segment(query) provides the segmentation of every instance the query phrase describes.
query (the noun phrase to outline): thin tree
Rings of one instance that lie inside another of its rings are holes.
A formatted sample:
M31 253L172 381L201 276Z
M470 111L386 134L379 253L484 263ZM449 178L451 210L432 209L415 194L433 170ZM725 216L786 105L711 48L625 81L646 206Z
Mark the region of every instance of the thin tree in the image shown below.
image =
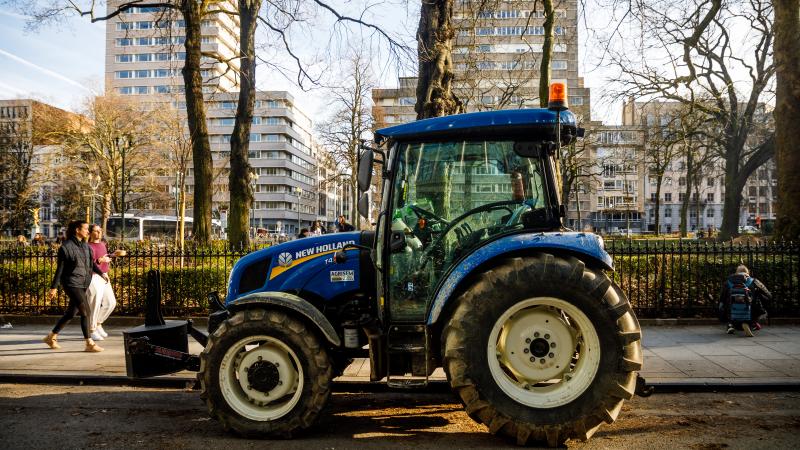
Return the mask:
M358 230L360 224L360 216L357 212L358 193L357 184L358 161L360 152L359 147L361 142L372 128L372 118L370 108L368 103L373 85L370 78L368 57L356 51L352 55L343 73L348 74L341 81L340 87L331 88L333 113L325 120L318 125L317 129L325 150L329 152L339 172L325 181L344 184L349 187L351 211L355 226Z
M417 34L418 60L418 82L416 91L417 97L415 108L417 119L436 117L459 113L464 111L463 102L456 97L453 91L454 70L452 57L453 43L455 35L455 29L452 22L454 0L422 0Z

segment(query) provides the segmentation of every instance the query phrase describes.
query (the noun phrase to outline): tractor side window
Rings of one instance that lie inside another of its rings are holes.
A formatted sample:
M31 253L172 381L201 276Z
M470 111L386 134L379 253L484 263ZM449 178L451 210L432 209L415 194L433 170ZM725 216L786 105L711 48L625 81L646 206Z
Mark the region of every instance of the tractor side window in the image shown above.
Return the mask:
M522 216L534 209L545 208L548 202L541 159L521 157L513 149L514 141L456 141L400 144L396 165L389 220L393 233L403 232L405 236L405 246L394 250L390 256L389 283L391 313L397 320L422 320L426 311L428 298L448 268L478 245L495 235L524 227Z

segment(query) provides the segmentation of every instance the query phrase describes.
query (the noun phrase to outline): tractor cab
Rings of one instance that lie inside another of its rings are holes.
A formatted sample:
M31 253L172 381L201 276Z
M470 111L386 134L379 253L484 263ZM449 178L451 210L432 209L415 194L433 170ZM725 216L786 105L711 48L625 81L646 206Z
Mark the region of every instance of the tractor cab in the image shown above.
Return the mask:
M559 139L556 129L560 129L562 143L570 143L578 133L572 113L536 109L484 112L429 119L380 130L376 134L376 142L387 150L382 151L383 201L377 223L377 235L374 263L383 275L383 291L386 317L392 322L425 323L433 294L445 275L460 261L489 242L514 234L562 230L563 207L561 203L556 160ZM367 148L361 156L361 167L370 169L375 150ZM359 183L363 192L369 188L372 170L361 170Z

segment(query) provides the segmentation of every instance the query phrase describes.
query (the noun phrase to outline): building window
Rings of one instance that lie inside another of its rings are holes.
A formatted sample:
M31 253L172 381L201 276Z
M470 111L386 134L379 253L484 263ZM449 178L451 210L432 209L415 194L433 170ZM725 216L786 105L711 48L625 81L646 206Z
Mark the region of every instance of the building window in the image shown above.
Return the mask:
M273 126L277 125L281 125L283 124L283 120L281 118L277 117L266 117L264 123L267 125L273 125Z
M651 193L651 199L650 197L651 202L656 202L657 200L657 194L655 193Z
M666 193L665 192L664 197L665 202L672 202L672 197L671 193Z
M131 54L122 54L120 55L116 55L115 59L117 63L128 63L133 61L133 55Z
M682 192L678 194L678 201L682 203L685 199L685 193Z
M551 70L566 70L568 66L566 60L553 60L551 63Z
M234 126L235 122L235 118L229 117L227 118L222 118L218 119L217 124L219 126Z
M147 37L138 37L140 38L136 38L136 45L139 46L147 46L151 45L151 38Z
M118 22L116 25L116 29L119 31L130 30L134 28L134 24L130 22Z
M711 177L708 177L707 180L707 186L709 187L713 187L715 184L715 179Z
M163 78L171 76L170 70L166 69L157 69L153 71L153 76L157 78Z
M715 194L713 193L708 193L707 196L707 201L712 203L715 202Z
M416 103L416 98L412 97L401 97L399 100L400 105L407 106L414 106Z
M152 61L152 54L150 53L143 53L141 54L137 54L136 57L136 61L139 62L148 62Z
M156 53L155 56L155 60L158 61L169 61L170 59L170 54L168 53Z
M671 218L672 216L672 208L665 208L664 211L664 217L667 218Z
M116 45L119 46L129 46L133 45L133 39L131 38L117 38L116 41Z
M571 96L570 98L569 96L569 101L570 105L576 106L583 105L584 103L584 99L583 97L575 96Z
M261 134L257 133L250 133L249 139L250 137L250 142L261 142Z
M236 109L236 102L234 101L224 101L222 102L221 103L221 108L224 109Z
M134 93L137 95L145 95L149 93L149 87L147 86L134 86Z
M135 71L136 75L136 78L149 78L150 76L150 71L148 70L137 70Z
M707 208L706 213L706 217L713 218L714 216L714 209L712 208Z
M155 86L154 89L155 93L162 94L168 94L170 91L169 86L161 85L157 85L159 86Z
M118 79L124 79L133 78L133 72L128 70L124 71L117 71L114 76Z
M133 93L133 88L129 86L125 86L127 87L122 87L118 90L121 95L129 95Z

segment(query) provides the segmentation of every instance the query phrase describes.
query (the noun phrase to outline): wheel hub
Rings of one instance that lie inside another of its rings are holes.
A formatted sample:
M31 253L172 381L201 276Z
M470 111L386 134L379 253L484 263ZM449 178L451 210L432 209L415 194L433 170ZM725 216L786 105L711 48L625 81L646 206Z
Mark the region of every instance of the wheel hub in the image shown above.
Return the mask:
M529 350L533 356L539 358L548 355L550 347L550 343L546 339L542 338L535 338L530 345Z
M247 370L247 380L250 386L254 389L261 392L268 393L277 386L280 380L280 376L277 366L271 362L260 360L252 364Z

